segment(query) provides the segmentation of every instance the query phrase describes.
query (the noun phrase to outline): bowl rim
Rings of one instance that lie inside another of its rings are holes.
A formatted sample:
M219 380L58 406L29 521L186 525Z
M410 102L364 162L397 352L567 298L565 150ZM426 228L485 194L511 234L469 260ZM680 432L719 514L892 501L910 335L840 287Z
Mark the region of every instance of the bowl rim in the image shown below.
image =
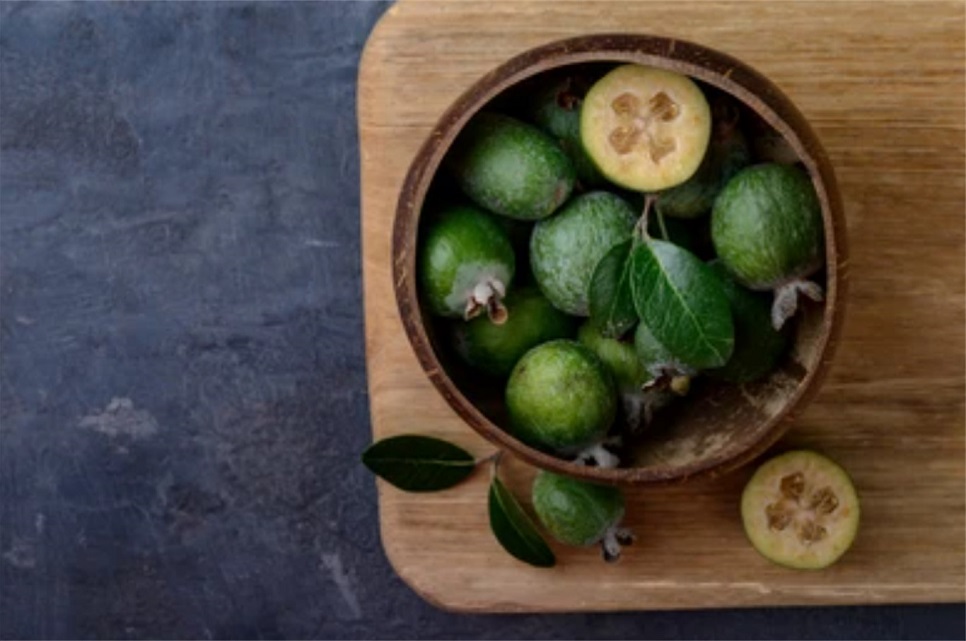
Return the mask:
M438 120L410 164L399 195L392 232L392 268L394 292L406 335L424 372L445 400L470 427L496 446L541 469L599 483L622 485L670 484L698 478L715 477L745 465L765 452L790 428L793 419L816 394L831 365L844 320L848 265L845 220L833 168L820 142L803 115L785 94L762 74L728 54L681 39L647 34L602 33L557 40L522 52L490 71L463 92ZM634 63L662 68L691 76L737 97L786 138L807 169L821 203L824 227L826 281L825 302L814 367L807 371L781 409L767 420L759 439L744 450L700 459L684 465L616 468L607 469L576 464L528 446L492 422L462 394L438 360L425 327L424 313L419 303L416 273L417 236L422 206L430 184L447 150L468 120L495 96L529 77L561 67L590 62Z

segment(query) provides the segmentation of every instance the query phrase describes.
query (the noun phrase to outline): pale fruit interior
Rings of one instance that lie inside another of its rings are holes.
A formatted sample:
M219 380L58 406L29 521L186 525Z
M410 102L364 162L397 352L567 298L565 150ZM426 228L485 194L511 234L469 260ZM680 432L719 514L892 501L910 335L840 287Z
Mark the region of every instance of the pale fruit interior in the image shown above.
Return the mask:
M702 161L709 142L711 127L711 112L704 95L695 83L687 77L668 71L636 65L625 65L612 71L593 86L585 99L581 115L581 137L586 150L603 174L613 181L625 187L646 192L662 190L683 182L693 175Z
M803 568L820 568L831 564L847 550L856 535L859 517L858 499L851 481L840 467L826 458L811 452L794 452L772 459L760 468L749 483L742 498L742 513L746 531L754 546L765 556L781 564Z

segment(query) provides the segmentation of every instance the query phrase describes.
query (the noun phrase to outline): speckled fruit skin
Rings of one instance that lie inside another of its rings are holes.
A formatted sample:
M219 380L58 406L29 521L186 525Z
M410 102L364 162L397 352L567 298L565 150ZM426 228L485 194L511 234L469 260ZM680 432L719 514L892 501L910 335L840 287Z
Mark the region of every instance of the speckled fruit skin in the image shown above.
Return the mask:
M724 292L731 307L735 330L735 346L732 355L723 367L706 371L712 377L734 383L746 383L761 379L775 368L788 347L790 337L787 328L776 332L771 323L771 296L750 291L736 283L720 261L713 261L709 266L722 283Z
M711 218L712 240L717 254L729 271L745 286L758 290L772 289L791 279L808 276L821 266L824 254L823 224L820 204L811 182L803 171L791 165L762 164L743 169L729 182L716 199Z
M561 454L572 454L602 439L613 422L617 409L616 390L610 374L592 351L574 341L558 340L545 343L529 351L515 366L506 387L506 403L510 419L510 431L518 438L531 446Z
M590 483L540 470L535 478L532 488L532 500L534 509L541 523L554 538L562 543L581 547L592 545L602 539L608 529L618 524L624 516L625 508L624 497L619 489Z
M575 171L571 160L553 139L535 127L507 116L483 112L477 115L467 124L458 136L444 162L465 194L478 205L489 211L520 220L539 220L553 213L570 195L575 179Z
M562 311L578 316L588 316L588 291L594 268L610 248L630 237L638 215L626 201L608 192L594 191L574 198L557 214L536 224L531 238L530 249L531 266L538 285L548 299Z
M650 376L638 357L634 344L603 336L590 320L581 326L577 334L579 342L592 350L611 372L620 391L630 391L639 392L642 386L650 380Z
M576 320L559 311L534 286L515 289L503 300L510 315L503 325L494 324L486 317L478 317L467 322L454 323L453 334L455 351L467 363L481 372L497 377L506 377L524 354L537 345L553 340L573 337L576 329Z
M439 316L457 318L463 315L469 295L476 284L489 278L496 278L508 289L515 273L514 252L505 232L492 216L472 206L454 206L444 210L427 223L421 243L418 274L422 297L432 313Z

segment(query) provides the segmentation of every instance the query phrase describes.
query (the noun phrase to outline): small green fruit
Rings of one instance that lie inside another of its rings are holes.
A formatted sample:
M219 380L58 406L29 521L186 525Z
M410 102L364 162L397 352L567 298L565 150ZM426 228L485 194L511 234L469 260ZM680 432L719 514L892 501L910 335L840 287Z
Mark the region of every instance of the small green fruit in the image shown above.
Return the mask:
M709 265L720 280L731 307L735 330L735 347L730 359L723 367L707 371L710 376L733 383L747 383L761 379L775 368L788 346L789 336L787 329L779 331L773 328L771 320L771 302L767 296L747 290L738 284L719 261L714 261Z
M757 551L772 562L794 569L823 569L835 563L849 548L857 535L860 519L860 502L854 486L845 470L828 458L812 451L799 450L789 452L773 458L761 465L746 485L741 498L741 515L747 537Z
M804 280L822 266L824 254L823 224L821 206L813 186L807 175L797 167L777 164L763 164L743 169L727 184L715 201L711 222L712 240L717 254L730 272L744 285L755 290L774 290L776 294L772 310L773 325L777 330L796 312L799 293L818 301L822 300L822 290L817 284Z
M587 321L578 332L578 340L594 352L610 371L617 385L621 401L621 408L626 426L633 432L650 423L654 411L664 405L667 400L664 390L653 390L647 389L653 378L638 356L633 342L604 337L592 321Z
M590 483L540 470L535 478L532 487L532 500L534 509L541 523L555 539L564 544L583 547L601 543L605 560L612 561L620 557L621 543L628 544L633 538L629 531L618 528L625 512L625 501L620 489Z
M573 341L557 340L539 345L526 353L513 369L506 388L506 404L510 419L510 430L516 437L532 446L564 455L575 455L601 441L606 435L616 415L616 391L611 376L599 359L587 348Z
M486 310L491 320L497 323L506 322L506 311L501 302L512 281L515 270L515 259L513 249L503 229L489 214L469 206L455 206L441 211L437 217L428 221L422 234L418 276L423 299L433 314L445 317L471 319Z
M575 320L556 309L535 287L525 287L512 290L504 300L509 316L505 324L497 325L482 317L455 324L453 331L455 351L469 365L489 375L500 377L508 376L519 359L532 348L547 341L573 337L575 329Z
M610 193L597 191L576 197L554 216L536 224L531 240L531 267L540 289L557 308L572 315L587 316L589 307L589 288L595 266L611 247L629 238L637 218L636 213L624 200Z
M592 321L587 321L580 328L578 332L578 341L593 351L609 370L621 391L640 391L641 387L651 379L651 377L638 358L633 343L603 336Z
M478 205L495 213L522 220L539 220L551 214L567 199L573 187L575 172L571 161L555 141L537 128L507 116L485 112L477 115L463 128L446 158L445 164L465 194Z

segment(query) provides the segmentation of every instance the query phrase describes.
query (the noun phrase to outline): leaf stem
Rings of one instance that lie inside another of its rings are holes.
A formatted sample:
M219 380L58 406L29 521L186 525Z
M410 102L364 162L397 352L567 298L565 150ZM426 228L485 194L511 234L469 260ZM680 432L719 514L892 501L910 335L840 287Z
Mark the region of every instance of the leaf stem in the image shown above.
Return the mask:
M497 477L499 465L503 455L503 449L498 449L497 451L490 455L479 460L477 464L492 462L491 471L491 483Z

